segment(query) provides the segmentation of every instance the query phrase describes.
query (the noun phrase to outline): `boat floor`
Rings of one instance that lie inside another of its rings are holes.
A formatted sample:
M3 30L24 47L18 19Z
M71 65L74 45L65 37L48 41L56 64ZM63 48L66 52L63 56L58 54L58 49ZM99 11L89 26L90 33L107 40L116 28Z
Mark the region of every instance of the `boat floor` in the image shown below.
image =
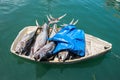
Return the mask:
M52 60L47 61L43 61L43 62L54 63L70 63L77 62L91 58L104 54L112 48L112 44L99 38L93 36L88 34L85 34L86 48L85 56L83 57L71 59L66 60L63 62L61 62L56 58ZM17 44L20 40L21 39L23 34L27 34L31 32L34 32L35 31L37 27L35 26L27 26L29 27L25 27L25 28L21 30L16 38L13 42L11 46L11 52L16 55L20 57L34 61L35 61L34 58L32 58L28 56L24 55L20 55L16 53L15 52L15 48Z

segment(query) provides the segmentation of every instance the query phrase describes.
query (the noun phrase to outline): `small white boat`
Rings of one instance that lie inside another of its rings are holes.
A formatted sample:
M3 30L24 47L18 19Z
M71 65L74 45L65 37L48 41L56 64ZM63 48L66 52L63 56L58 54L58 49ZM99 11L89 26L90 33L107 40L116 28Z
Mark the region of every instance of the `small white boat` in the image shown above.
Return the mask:
M112 44L103 40L88 34L85 34L86 46L86 52L84 57L81 57L73 59L66 60L63 62L58 61L57 59L46 61L41 61L39 62L52 63L71 63L78 62L92 58L97 57L97 56L105 54L107 51L111 50L112 46ZM34 32L35 31L37 27L35 26L30 26L23 28L19 33L16 38L13 42L11 46L11 47L10 51L14 54L20 57L30 60L35 61L34 58L32 58L29 56L17 54L15 50L17 44L20 40L24 34L29 34L27 33Z

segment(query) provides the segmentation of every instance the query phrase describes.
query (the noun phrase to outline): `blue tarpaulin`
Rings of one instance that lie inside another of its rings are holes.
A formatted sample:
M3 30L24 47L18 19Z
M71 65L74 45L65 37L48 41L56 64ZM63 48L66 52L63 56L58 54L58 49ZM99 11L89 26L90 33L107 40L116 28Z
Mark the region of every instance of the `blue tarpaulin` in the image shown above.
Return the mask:
M52 53L55 54L62 50L67 50L71 52L80 56L84 56L85 54L85 35L84 31L76 28L77 27L73 25L69 25L64 27L57 33L55 33L57 34L48 40L53 41L56 43L56 46Z

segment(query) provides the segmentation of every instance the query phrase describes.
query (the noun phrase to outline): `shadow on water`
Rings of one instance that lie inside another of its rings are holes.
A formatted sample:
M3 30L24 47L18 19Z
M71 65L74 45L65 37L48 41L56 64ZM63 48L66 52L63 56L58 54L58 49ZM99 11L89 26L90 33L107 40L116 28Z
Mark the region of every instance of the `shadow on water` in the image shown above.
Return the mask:
M36 78L42 78L44 75L45 77L45 75L49 70L54 69L59 69L61 74L62 72L63 74L63 71L67 69L71 69L72 67L72 69L81 68L90 68L98 65L103 61L106 56L107 55L102 55L104 56L101 56L91 59L85 61L77 62L79 63L67 64L56 64L42 63L32 61L21 58L17 56L13 56L17 58L17 63L20 64L25 64L27 61L27 63L31 63L31 64L35 65L36 74Z
M74 68L72 69L81 68L88 68L93 67L98 65L104 60L105 56L106 55L102 56L88 60L79 62L78 63L64 64L54 64L40 63L36 64L36 77L39 78L40 78L46 74L44 73L47 73L48 70L53 69L59 69L61 74L62 73L63 73L64 70ZM43 71L45 72L41 72L42 71Z

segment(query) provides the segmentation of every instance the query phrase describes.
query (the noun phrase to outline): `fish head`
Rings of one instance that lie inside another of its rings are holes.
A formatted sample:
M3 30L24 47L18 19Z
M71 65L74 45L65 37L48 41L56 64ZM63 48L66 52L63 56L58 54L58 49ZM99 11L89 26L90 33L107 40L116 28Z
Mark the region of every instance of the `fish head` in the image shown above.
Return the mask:
M65 59L66 59L68 55L68 51L62 51L58 53L58 57L59 61L65 61Z
M39 49L36 53L35 51L34 58L36 61L40 61L45 55L46 51L40 49L40 51Z
M35 61L40 61L41 59L39 55L38 56L34 56Z
M17 46L16 47L16 53L22 53L23 49L24 51L25 46L25 42L19 42Z
M34 55L34 57L32 57L36 60L34 61L40 61L41 59L41 58L38 52L35 52Z

